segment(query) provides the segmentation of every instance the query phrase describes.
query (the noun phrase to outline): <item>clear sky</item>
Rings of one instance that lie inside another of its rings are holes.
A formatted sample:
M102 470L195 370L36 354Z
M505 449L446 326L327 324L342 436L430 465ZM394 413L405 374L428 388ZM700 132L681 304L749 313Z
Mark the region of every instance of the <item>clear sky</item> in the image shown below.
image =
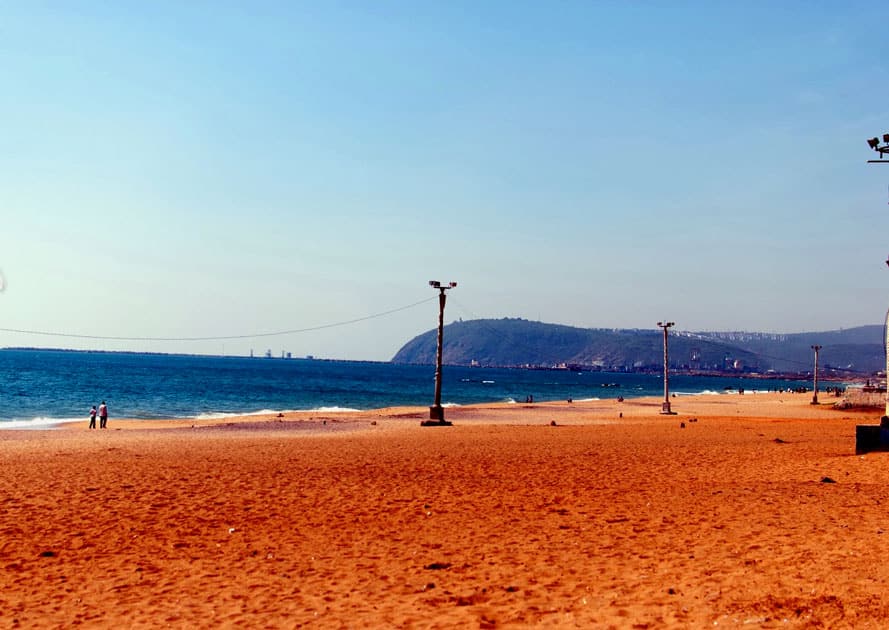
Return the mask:
M436 326L438 309L429 279L460 282L449 298L445 320L514 317L587 327L650 328L666 317L683 330L818 331L882 322L889 302L889 165L871 165L866 139L889 131L889 2L523 2L6 2L0 7L0 263L8 285L0 297L0 328L112 337L186 338L314 329L275 337L202 341L131 341L0 333L0 345L238 354L287 351L332 358L389 359L405 341ZM425 300L431 301L349 325L317 329L398 309Z

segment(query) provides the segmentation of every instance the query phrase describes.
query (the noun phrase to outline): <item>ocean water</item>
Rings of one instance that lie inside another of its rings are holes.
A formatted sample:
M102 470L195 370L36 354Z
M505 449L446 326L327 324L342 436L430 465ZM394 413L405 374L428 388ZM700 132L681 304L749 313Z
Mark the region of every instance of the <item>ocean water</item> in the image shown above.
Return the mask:
M39 427L86 418L90 406L107 400L110 418L160 419L190 417L223 417L229 415L291 411L369 409L400 405L430 406L434 397L434 367L366 362L117 353L103 353L0 349L0 428ZM451 405L491 402L523 402L531 394L535 402L663 395L661 375L454 367L443 367L442 404ZM739 377L698 377L670 375L670 391L678 395L700 393L722 394L728 391L811 387L811 381L746 379Z

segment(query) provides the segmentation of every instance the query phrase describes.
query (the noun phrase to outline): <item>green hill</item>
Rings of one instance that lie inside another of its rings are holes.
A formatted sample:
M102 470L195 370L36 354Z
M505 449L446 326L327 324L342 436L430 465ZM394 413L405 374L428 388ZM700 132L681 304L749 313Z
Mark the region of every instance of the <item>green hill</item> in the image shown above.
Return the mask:
M656 369L663 365L663 335L659 329L589 329L517 319L457 321L446 326L444 333L443 362L452 365L548 367L564 366L617 371ZM827 369L834 368L867 375L884 368L883 326L864 326L852 329L816 333L776 334L740 332L691 332L670 330L669 350L671 367L713 371L798 372L811 371L813 363L813 344L821 345L820 365ZM436 354L436 330L430 330L407 342L391 360L396 363L434 364Z

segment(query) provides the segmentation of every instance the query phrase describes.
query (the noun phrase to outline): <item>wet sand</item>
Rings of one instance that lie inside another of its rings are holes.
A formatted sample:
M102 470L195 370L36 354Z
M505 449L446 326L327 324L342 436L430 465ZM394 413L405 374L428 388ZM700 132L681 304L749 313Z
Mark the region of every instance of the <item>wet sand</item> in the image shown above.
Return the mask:
M387 409L361 413L294 414L213 421L122 421L111 417L108 430L86 430L87 422L54 430L0 432L2 483L0 522L0 627L300 627L547 627L646 628L705 626L879 628L889 625L889 599L882 594L889 577L889 452L855 456L855 424L876 424L880 411L860 412L810 405L811 394L748 394L673 398L674 416L661 416L659 399L478 406L447 409L453 427L420 428L426 408Z

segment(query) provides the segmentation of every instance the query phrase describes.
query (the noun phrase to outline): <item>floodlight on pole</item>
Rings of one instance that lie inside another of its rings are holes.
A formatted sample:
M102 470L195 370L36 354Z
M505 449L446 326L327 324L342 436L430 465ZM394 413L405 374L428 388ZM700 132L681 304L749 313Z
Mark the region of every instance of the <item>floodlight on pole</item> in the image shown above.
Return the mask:
M822 347L821 345L812 345L811 347L814 351L814 361L813 384L813 398L811 404L815 405L819 404L818 401L818 362L819 352Z
M889 156L889 133L884 133L882 136L882 143L880 137L874 137L867 140L868 146L879 154L879 160L869 160L868 163L889 163L889 160L884 160L884 157Z
M664 399L661 414L668 415L676 415L671 409L669 397L669 380L668 357L668 329L676 324L673 322L665 321L663 322L657 322L657 326L663 330L663 371L664 393Z
M430 407L430 420L421 422L421 426L451 426L450 422L445 421L443 408L441 404L442 372L443 332L443 318L446 300L446 291L457 286L457 282L449 282L445 284L435 280L429 280L429 286L439 290L439 312L437 340L434 405Z

